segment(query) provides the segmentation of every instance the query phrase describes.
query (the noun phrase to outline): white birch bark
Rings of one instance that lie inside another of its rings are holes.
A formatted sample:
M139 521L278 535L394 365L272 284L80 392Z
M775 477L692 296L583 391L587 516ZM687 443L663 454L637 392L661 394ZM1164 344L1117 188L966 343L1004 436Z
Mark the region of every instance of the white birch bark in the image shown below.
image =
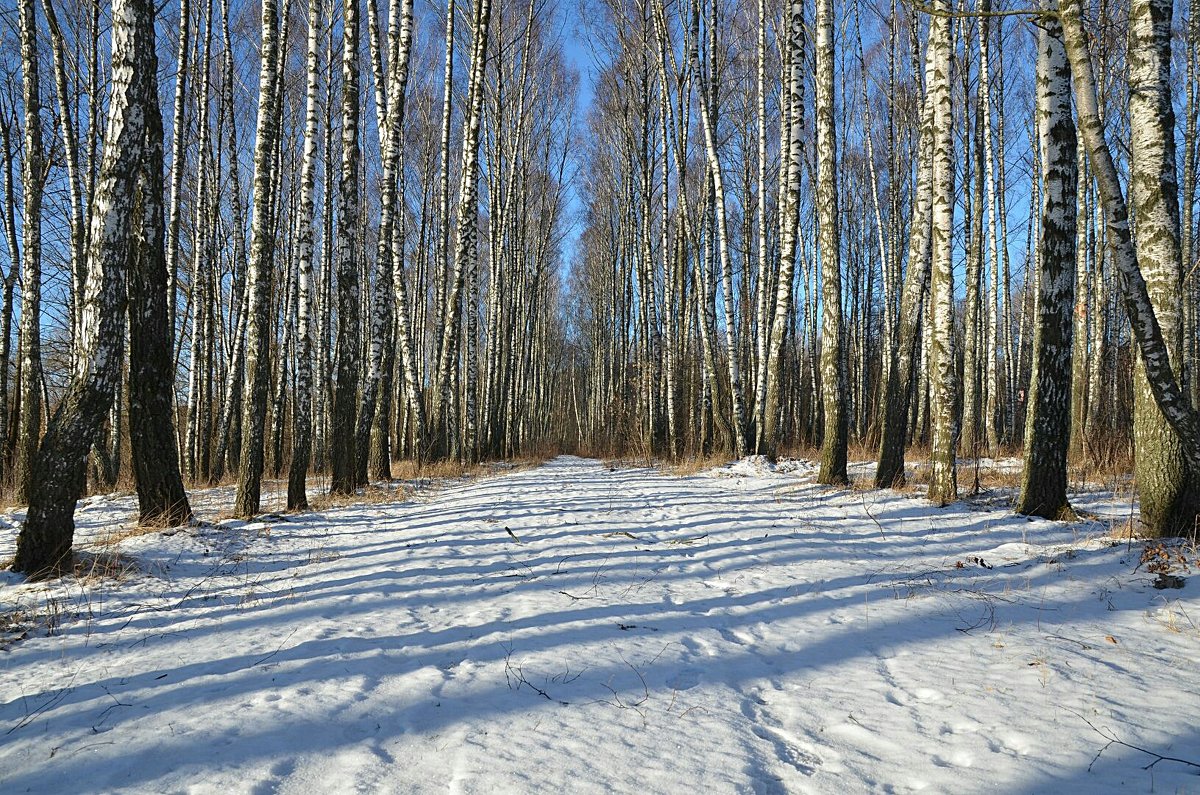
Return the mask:
M154 75L157 69L154 42L154 8L151 0L113 0L112 94L109 106L109 118L91 222L93 247L89 257L80 340L83 352L78 359L68 391L54 413L38 453L27 517L18 538L14 569L35 578L58 573L69 564L74 529L73 514L78 495L77 473L108 411L120 372L119 349L123 338L126 274L133 239L134 193L144 151L147 114L157 113Z
M1016 512L1057 520L1074 518L1067 497L1067 457L1070 439L1071 378L1076 242L1076 134L1071 109L1071 76L1058 20L1049 16L1040 21L1038 28L1036 122L1045 180L1041 192L1039 248L1033 355L1025 434L1025 464Z
M848 391L846 381L846 356L842 310L841 239L838 190L834 84L835 50L832 0L816 0L817 68L816 75L817 181L817 204L821 269L821 386L824 420L818 482L833 485L847 484Z
M14 461L15 500L19 503L28 502L32 492L35 461L41 430L43 408L41 391L42 365L40 320L41 316L42 256L43 141L40 113L40 85L38 65L37 20L34 0L21 0L18 7L25 137L22 176L24 199L22 226L20 350L19 420Z
M780 391L785 337L792 307L795 262L797 257L800 215L801 180L803 163L804 127L804 4L798 0L790 3L788 13L787 62L789 66L787 88L789 114L783 118L788 128L786 156L781 166L786 172L786 190L781 195L779 211L783 217L780 244L777 290L774 302L774 311L767 337L767 349L761 430L759 440L759 452L774 457L780 441L778 427L781 399Z
M1123 188L1105 137L1104 124L1098 110L1097 85L1091 61L1079 0L1058 0L1067 52L1073 75L1073 92L1080 135L1086 146L1104 211L1107 241L1124 300L1124 304L1139 351L1149 387L1161 412L1181 439L1184 454L1191 471L1200 470L1200 430L1195 413L1175 376L1170 356L1132 240Z
M237 496L234 511L237 516L249 517L259 512L265 441L264 436L269 370L270 325L269 316L271 282L274 257L273 222L270 210L273 187L274 154L278 132L276 109L277 72L279 61L279 16L277 0L261 0L261 56L257 126L255 142L251 239L246 284L248 321L246 355L246 370L249 384L245 394Z
M930 24L929 45L934 61L932 80L928 87L933 116L932 186L931 343L930 369L932 446L928 500L941 505L957 500L957 472L956 461L958 428L954 342L954 291L952 249L954 163L953 158L953 111L950 87L951 73L951 20L943 14L933 14ZM952 9L949 0L935 0L934 8L944 13Z

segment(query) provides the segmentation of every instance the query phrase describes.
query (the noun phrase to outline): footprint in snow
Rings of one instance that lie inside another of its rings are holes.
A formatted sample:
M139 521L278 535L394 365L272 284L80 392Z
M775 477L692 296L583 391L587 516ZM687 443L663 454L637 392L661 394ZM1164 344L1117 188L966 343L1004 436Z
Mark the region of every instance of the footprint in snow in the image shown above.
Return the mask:
M783 728L779 721L772 717L766 708L768 703L760 689L754 689L744 699L741 708L742 713L751 723L751 732L758 738L770 744L775 755L779 760L806 776L813 776L825 763L812 746L800 740Z
M737 645L751 645L755 642L753 637L743 631L735 629L721 628L718 631L722 639L729 643Z
M953 751L944 757L940 755L935 755L932 760L934 764L940 767L959 767L964 768L971 767L974 762L973 756L968 752L962 749Z
M666 680L667 685L675 690L687 690L696 687L700 681L700 671L695 668L685 668Z
M772 744L779 759L806 776L814 775L823 764L823 760L816 754L798 747L797 741L781 730L776 728L756 724L750 727L755 736Z

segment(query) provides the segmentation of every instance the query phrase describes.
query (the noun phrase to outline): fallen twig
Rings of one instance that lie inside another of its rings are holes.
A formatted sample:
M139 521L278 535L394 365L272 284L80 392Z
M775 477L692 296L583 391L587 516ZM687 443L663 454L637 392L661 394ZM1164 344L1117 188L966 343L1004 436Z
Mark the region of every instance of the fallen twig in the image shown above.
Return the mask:
M295 634L297 630L293 630L279 645L274 651L253 663L250 667L255 667L277 655L290 638Z
M1124 747L1152 757L1152 761L1142 768L1146 770L1152 769L1161 762L1174 762L1200 770L1200 763L1182 758L1167 756L1127 742L1121 739L1110 729L1101 729L1080 713L1068 709L1067 711L1075 715L1083 721L1098 734L1108 742L1099 750L1088 767L1089 772L1105 751L1113 745Z

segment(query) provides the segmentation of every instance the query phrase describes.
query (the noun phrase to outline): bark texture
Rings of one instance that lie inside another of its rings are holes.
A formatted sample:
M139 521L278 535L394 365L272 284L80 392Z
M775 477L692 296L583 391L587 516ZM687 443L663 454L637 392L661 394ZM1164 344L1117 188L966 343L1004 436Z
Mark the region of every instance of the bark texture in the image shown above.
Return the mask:
M1033 357L1025 433L1025 464L1016 512L1052 519L1065 519L1073 516L1067 497L1067 457L1070 441L1071 391L1075 270L1077 164L1075 127L1070 105L1071 73L1062 42L1061 25L1055 18L1045 18L1038 27L1037 94L1037 129L1044 174L1042 191Z
M14 569L33 577L51 576L69 566L74 527L73 514L78 495L76 475L108 411L120 372L118 352L121 343L126 286L125 279L133 241L134 193L145 150L146 118L158 101L153 78L156 71L153 0L114 0L112 12L112 89L107 130L94 201L87 283L82 310L82 352L68 390L53 416L37 454L27 517L19 535Z

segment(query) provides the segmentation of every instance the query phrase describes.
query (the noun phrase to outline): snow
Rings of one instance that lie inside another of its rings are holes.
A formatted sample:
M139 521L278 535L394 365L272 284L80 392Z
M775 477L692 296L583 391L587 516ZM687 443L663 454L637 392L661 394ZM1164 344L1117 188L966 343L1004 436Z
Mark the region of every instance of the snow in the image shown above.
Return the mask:
M1183 589L1157 590L1139 559L1143 544L1113 541L1107 522L1055 523L1018 517L992 502L964 501L936 510L912 494L819 488L810 463L747 461L686 477L565 457L541 467L419 489L411 496L244 522L217 519L233 498L229 488L195 494L198 512L213 523L111 541L135 510L131 496L94 497L80 508L78 546L97 556L119 552L129 569L123 576L29 584L6 572L0 582L7 629L0 636L0 791L7 792L752 792L1199 791L1200 769L1147 754L1110 740L1200 763L1200 589L1186 577ZM1089 492L1088 512L1120 523L1130 509L1110 494ZM17 513L0 532L0 557L12 554ZM16 612L41 618L14 627Z

